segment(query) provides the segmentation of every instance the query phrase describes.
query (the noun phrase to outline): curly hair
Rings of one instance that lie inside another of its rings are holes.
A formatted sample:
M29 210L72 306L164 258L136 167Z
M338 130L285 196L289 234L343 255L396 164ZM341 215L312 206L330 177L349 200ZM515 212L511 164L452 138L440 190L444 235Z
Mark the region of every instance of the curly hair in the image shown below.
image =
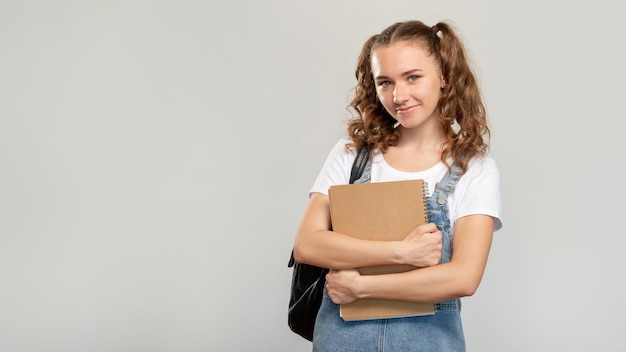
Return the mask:
M431 28L420 21L408 21L395 23L378 34L372 36L366 41L358 58L355 73L357 84L354 90L354 96L349 106L356 112L356 116L348 121L348 133L352 140L349 146L358 147L369 145L372 149L378 149L384 152L390 146L396 145L399 139L399 133L395 128L396 120L386 111L377 97L376 88L371 68L371 55L378 47L385 47L398 42L408 41L417 42L432 55L439 65L446 84L436 109L446 137L443 147L441 157L445 164L449 158L465 172L472 157L486 155L488 148L488 140L490 136L485 109L477 83L466 56L464 46L450 25L441 21Z

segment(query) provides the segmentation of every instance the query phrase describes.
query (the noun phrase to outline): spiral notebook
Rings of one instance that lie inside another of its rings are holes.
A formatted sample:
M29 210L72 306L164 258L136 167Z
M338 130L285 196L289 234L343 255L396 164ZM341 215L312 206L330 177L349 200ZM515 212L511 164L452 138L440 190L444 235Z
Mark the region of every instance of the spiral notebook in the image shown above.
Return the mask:
M333 231L359 238L371 240L402 240L412 230L417 226L428 222L425 199L427 184L422 180L384 182L361 184L353 184L330 186L329 193L331 216ZM342 304L340 308L341 315L344 320L360 320L414 316L434 314L435 310L434 304L427 304L403 301L376 299L360 299L349 304ZM418 268L408 265L386 265L380 266L358 268L362 275L373 275L398 272L404 272Z

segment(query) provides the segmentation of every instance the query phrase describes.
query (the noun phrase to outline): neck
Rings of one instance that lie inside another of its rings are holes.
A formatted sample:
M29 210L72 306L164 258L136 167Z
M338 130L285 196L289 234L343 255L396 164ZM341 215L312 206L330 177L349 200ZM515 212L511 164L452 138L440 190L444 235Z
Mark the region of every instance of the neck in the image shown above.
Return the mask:
M435 150L440 151L443 145L446 140L444 131L440 124L438 123L430 128L417 128L407 129L401 126L398 126L400 136L397 147L425 151L429 150L431 151Z

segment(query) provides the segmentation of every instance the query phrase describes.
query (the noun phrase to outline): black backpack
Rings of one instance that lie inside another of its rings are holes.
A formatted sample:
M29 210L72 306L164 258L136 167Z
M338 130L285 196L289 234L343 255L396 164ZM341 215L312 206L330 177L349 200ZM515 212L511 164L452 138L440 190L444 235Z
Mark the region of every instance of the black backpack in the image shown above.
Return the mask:
M325 282L325 276L329 271L329 269L296 262L294 259L292 250L288 266L293 268L292 280L288 314L288 324L292 331L298 334L307 340L312 341L315 322L321 304ZM361 177L369 156L369 147L363 147L358 149L357 156L352 166L349 184L354 182Z

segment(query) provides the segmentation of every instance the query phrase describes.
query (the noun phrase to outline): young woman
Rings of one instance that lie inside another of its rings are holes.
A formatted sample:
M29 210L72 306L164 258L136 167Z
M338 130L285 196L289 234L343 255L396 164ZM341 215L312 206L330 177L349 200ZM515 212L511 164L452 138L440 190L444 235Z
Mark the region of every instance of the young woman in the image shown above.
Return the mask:
M441 22L431 27L416 20L394 24L366 41L359 57L356 72L357 84L351 105L357 116L348 123L349 138L340 140L331 151L310 193L310 200L296 237L294 255L297 261L332 269L328 275L323 301L316 320L313 344L313 351L466 351L460 315L460 297L473 295L478 287L486 265L494 231L501 228L499 174L494 160L487 156L489 132L485 111L478 86L470 67L462 44L450 25ZM331 231L328 190L331 185L347 184L357 148L371 145L370 164L360 182L378 182L417 179L423 179L430 185L427 203L429 224L417 227L401 241L373 241L361 240ZM361 298L377 298L436 303L436 314L423 316L346 322L340 317L339 304L348 303ZM362 275L354 268L385 264L411 264L421 269L403 273L379 275Z

